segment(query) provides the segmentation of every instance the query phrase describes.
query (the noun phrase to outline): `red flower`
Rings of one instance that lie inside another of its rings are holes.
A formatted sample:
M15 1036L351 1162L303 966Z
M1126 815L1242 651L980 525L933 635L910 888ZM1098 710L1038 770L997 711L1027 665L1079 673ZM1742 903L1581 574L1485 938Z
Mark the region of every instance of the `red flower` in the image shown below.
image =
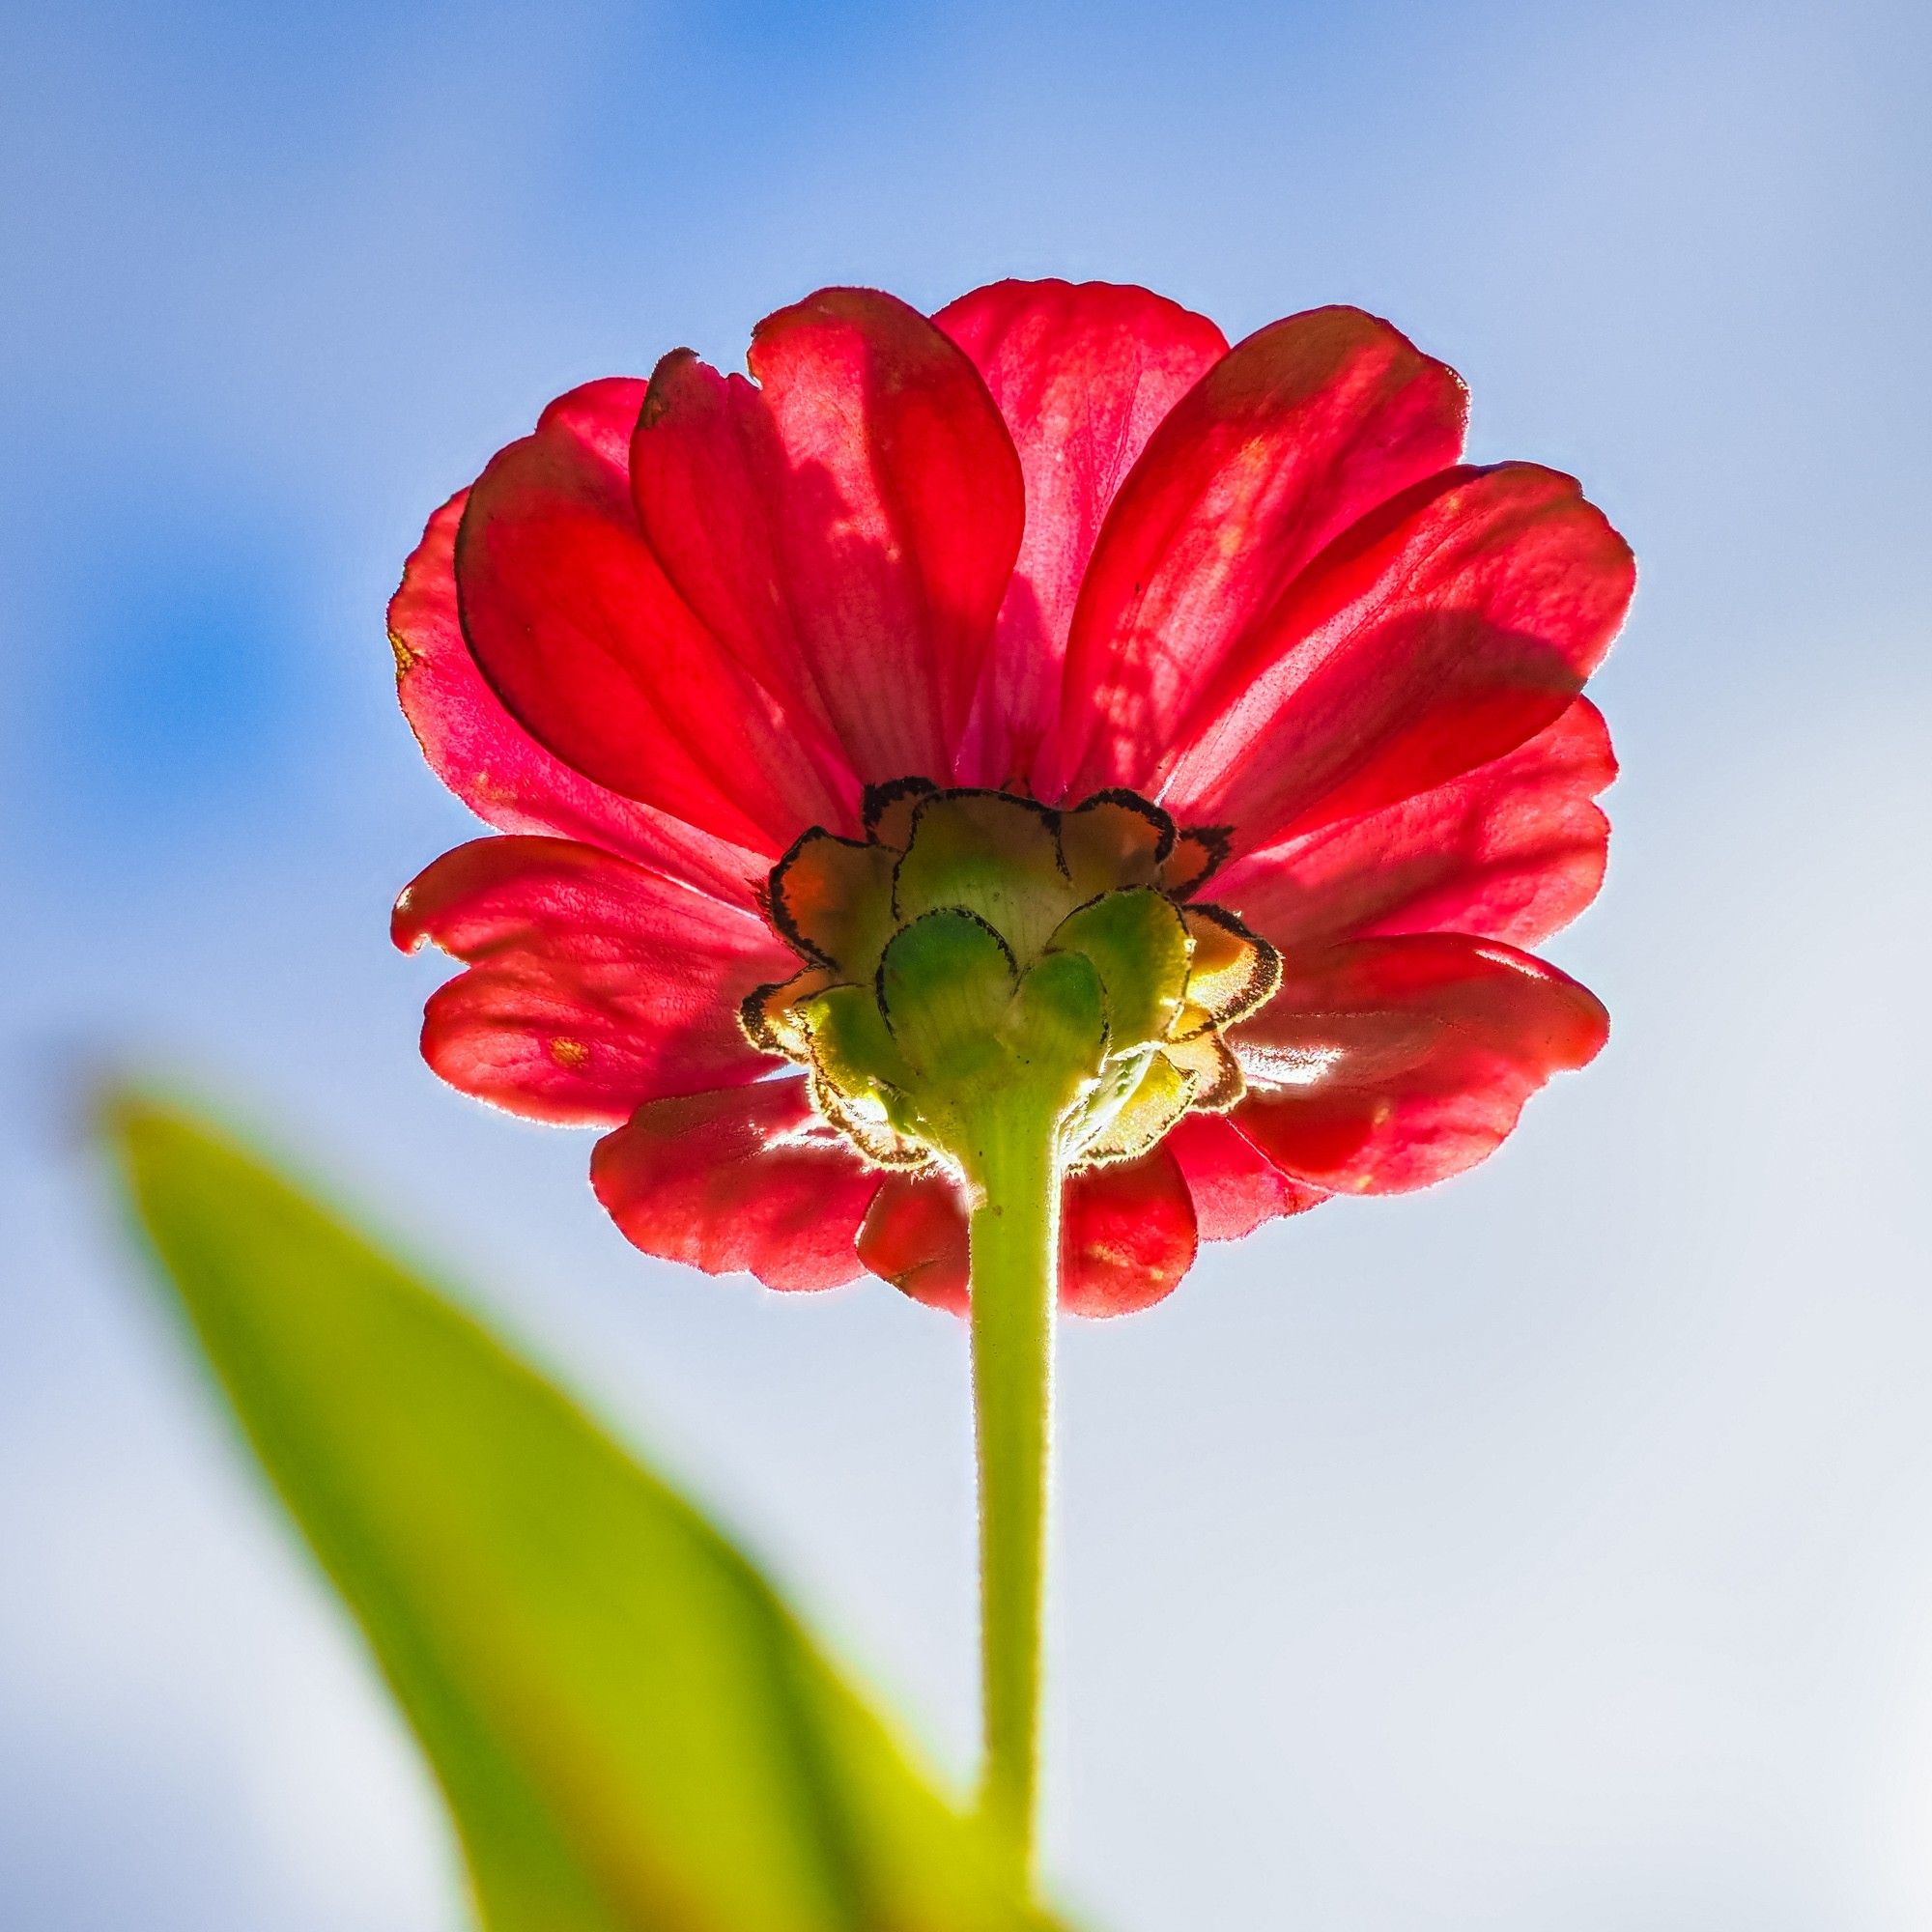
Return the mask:
M1145 1306L1175 1286L1196 1249L1343 1192L1403 1191L1458 1172L1494 1149L1546 1078L1597 1053L1607 1019L1589 992L1525 952L1586 906L1602 879L1607 825L1593 801L1615 773L1605 724L1580 692L1620 624L1634 582L1629 550L1569 477L1531 465L1462 466L1464 387L1385 323L1345 307L1291 316L1229 349L1213 325L1140 289L1050 282L980 289L929 319L881 293L829 290L768 319L753 335L749 382L674 352L645 383L612 379L571 391L433 518L389 612L405 711L438 774L497 831L432 864L397 903L397 943L436 942L468 968L429 1001L422 1048L433 1068L461 1090L543 1121L602 1123L592 1181L626 1236L648 1252L789 1288L827 1288L870 1268L923 1300L957 1305L965 1291L965 1227L954 1182L895 1109L870 991L890 937L925 908L968 905L1006 963L1077 945L1106 988L1117 1053L1076 1137L1065 1200L1064 1303L1093 1315ZM834 1038L838 987L865 989L848 1017L874 1046Z

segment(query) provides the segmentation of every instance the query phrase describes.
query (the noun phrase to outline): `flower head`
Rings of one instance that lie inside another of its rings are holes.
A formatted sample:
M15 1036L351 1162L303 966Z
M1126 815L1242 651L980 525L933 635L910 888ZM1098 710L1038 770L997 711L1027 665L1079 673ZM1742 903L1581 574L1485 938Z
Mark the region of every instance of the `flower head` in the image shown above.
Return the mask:
M526 1115L611 1127L591 1157L597 1195L639 1248L789 1289L833 1286L870 1268L923 1300L958 1306L967 1289L957 1113L977 1083L1035 1082L1063 1122L1063 1303L1087 1314L1142 1307L1175 1286L1197 1248L1342 1193L1407 1190L1468 1167L1501 1142L1535 1088L1599 1050L1607 1020L1589 992L1526 952L1587 905L1603 877L1609 739L1581 689L1620 624L1634 582L1630 552L1571 478L1532 465L1463 466L1463 385L1386 324L1346 307L1291 316L1230 349L1212 324L1140 289L1050 282L983 288L928 319L882 293L827 290L759 325L745 379L675 351L651 375L572 390L433 518L389 612L404 707L433 767L498 833L445 854L397 902L397 942L437 944L467 966L428 1003L423 1052L452 1085Z

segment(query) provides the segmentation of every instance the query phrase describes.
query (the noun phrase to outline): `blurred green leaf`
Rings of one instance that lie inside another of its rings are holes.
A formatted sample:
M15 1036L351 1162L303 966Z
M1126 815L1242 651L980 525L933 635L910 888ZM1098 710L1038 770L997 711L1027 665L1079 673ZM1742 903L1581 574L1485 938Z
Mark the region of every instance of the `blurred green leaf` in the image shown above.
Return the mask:
M1002 1859L919 1776L755 1569L694 1509L467 1315L230 1141L170 1105L134 1094L110 1108L107 1130L141 1225L256 1453L366 1634L445 1792L490 1932L1015 1932L1047 1924L1010 1896Z

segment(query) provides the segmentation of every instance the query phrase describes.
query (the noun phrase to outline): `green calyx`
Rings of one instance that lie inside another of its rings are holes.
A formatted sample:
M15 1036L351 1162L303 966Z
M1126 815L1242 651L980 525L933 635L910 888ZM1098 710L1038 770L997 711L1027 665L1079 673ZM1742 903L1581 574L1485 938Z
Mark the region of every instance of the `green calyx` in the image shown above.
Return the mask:
M803 958L802 972L747 999L742 1021L753 1043L808 1066L818 1112L877 1164L917 1167L937 1158L968 1170L982 1122L1018 1102L1056 1122L1060 1160L1069 1168L1144 1152L1190 1109L1225 1109L1241 1096L1241 1073L1220 1032L1265 1002L1279 980L1279 958L1230 912L1189 899L1219 854L1213 833L1179 834L1163 811L1128 792L1104 792L1065 812L992 790L942 790L905 780L868 794L865 840L809 832L774 869L766 893L773 923Z

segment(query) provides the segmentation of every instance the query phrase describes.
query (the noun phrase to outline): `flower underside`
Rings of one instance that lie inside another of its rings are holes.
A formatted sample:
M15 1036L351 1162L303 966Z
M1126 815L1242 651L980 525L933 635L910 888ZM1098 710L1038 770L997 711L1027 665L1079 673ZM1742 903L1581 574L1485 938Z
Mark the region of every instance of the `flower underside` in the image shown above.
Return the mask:
M1068 1169L1128 1159L1145 1152L1188 1111L1226 1111L1243 1096L1243 1076L1221 1033L1269 999L1282 974L1277 952L1226 909L1191 899L1222 858L1223 833L1179 829L1164 810L1126 789L1105 790L1064 811L1005 791L948 788L911 777L867 790L863 840L813 828L797 841L771 873L764 895L772 922L806 963L797 976L751 994L740 1016L751 1041L807 1066L817 1112L876 1165L968 1164L967 1151L983 1111L1023 1094L1059 1121L1059 1157Z

